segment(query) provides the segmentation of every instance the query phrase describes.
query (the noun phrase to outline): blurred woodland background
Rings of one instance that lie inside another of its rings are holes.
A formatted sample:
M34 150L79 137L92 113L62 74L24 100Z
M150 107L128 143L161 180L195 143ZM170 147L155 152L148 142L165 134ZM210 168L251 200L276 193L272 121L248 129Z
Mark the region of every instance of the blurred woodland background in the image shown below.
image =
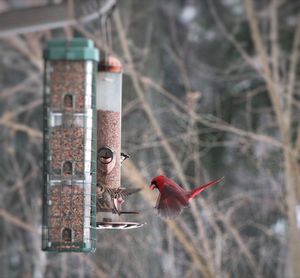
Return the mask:
M300 2L292 0L150 0L88 0L84 1L0 0L0 201L0 276L4 278L23 277L201 277L205 278L248 277L300 278L300 158L300 67L299 63L300 29ZM63 253L59 254L41 252L42 137L43 51L46 40L54 38L70 38L79 36L93 39L100 50L109 52L120 58L124 66L122 141L124 151L131 155L131 160L123 164L122 185L143 188L142 193L128 199L127 207L142 211L138 220L148 224L142 228L128 231L99 231L96 254ZM156 196L148 187L151 178L163 172L188 188L225 175L225 181L206 191L176 221L162 221L153 209ZM111 40L106 40L101 28L102 17L110 17Z

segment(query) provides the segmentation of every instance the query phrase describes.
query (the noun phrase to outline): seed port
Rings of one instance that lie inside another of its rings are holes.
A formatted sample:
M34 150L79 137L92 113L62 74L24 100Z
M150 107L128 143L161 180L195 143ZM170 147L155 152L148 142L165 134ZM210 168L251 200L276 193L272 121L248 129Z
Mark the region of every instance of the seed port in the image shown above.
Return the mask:
M73 169L73 165L71 161L65 161L63 164L63 169L62 171L64 175L72 175Z
M68 94L64 95L63 103L64 109L66 111L73 110L74 102L73 100L74 98L72 94Z
M72 240L72 230L69 228L64 228L62 231L62 240L65 242L71 242Z
M104 164L108 164L109 163L113 160L114 156L113 152L110 148L106 147L104 147L98 150L98 155L100 159L100 162Z

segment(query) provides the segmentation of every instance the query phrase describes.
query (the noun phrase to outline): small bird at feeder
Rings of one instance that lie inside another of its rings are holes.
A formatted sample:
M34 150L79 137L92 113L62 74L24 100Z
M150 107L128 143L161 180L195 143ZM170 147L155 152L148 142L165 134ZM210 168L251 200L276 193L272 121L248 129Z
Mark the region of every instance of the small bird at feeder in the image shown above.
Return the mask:
M174 218L180 215L183 209L189 207L189 202L204 190L209 187L217 183L218 183L224 179L224 177L211 181L192 190L188 191L184 189L174 181L162 175L161 175L152 179L150 187L151 190L155 189L155 188L159 190L160 194L157 200L156 206L155 207L158 211L159 216L165 219L170 218Z
M127 159L131 157L127 154L123 152L121 152L121 163L122 163Z
M96 203L97 212L102 211L110 211L114 213L119 215L124 212L119 210L119 206L123 204L125 200L126 197L138 192L142 189L140 188L129 189L125 188L113 188L105 187L101 185L97 185L96 197L97 199L97 205Z

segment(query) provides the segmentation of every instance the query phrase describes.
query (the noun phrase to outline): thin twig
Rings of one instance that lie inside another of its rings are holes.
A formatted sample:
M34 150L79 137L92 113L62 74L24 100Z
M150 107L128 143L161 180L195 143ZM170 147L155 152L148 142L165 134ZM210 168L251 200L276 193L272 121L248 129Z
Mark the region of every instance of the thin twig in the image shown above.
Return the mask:
M283 138L287 137L286 136L286 127L283 114L279 96L278 92L274 84L270 67L268 61L268 57L265 46L264 46L260 30L259 31L257 17L255 12L253 0L245 0L245 4L246 12L248 20L250 26L251 34L256 50L262 64L263 73L263 77L267 85L268 91L272 104L272 106L275 112L277 122Z
M290 65L288 73L287 96L287 112L288 125L289 129L291 128L292 116L292 103L295 84L296 78L296 71L299 60L299 56L300 36L300 14L298 17L296 29L294 37L292 49L291 54L289 61L290 61Z

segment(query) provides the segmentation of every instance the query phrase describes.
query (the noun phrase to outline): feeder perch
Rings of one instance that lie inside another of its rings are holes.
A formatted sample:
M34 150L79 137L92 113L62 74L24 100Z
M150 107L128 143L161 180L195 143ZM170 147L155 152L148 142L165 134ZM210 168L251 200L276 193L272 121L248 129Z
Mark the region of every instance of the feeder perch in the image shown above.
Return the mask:
M103 221L101 222L97 222L97 229L131 229L138 228L142 227L145 223L131 222L115 222Z
M54 40L49 42L44 52L45 66L44 103L44 182L43 205L42 249L48 251L68 251L87 252L94 251L96 247L96 147L96 134L95 130L96 120L95 110L96 100L95 92L96 80L96 70L99 54L92 41L84 39L74 39L70 41Z
M141 227L144 223L130 222L126 222L121 215L134 214L138 212L123 212L121 208L124 199L122 196L133 194L134 192L127 194L130 192L120 188L121 182L121 161L124 160L124 154L121 155L121 116L122 94L122 66L120 61L112 56L99 62L98 66L97 85L97 138L97 148L98 152L97 161L97 212L99 212L97 216L97 229L125 229Z

